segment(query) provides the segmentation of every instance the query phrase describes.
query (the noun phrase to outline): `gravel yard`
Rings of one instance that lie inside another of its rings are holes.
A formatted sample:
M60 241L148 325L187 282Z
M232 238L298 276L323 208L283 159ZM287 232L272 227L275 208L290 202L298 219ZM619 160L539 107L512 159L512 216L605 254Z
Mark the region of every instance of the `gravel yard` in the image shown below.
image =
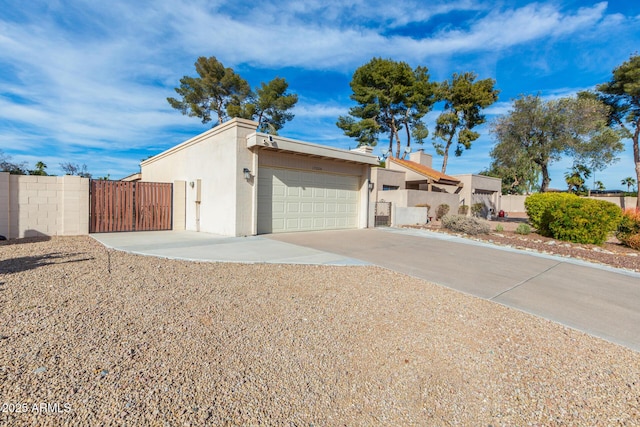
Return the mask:
M199 263L145 257L108 250L86 236L0 245L0 424L17 425L435 425L640 425L640 353L508 308L377 267L349 267Z

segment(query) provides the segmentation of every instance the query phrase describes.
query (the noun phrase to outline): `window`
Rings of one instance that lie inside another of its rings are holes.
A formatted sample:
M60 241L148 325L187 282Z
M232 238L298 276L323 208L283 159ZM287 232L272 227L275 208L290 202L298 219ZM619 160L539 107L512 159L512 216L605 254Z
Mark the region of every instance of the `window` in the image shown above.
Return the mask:
M382 187L382 191L397 190L399 189L399 186L383 185Z

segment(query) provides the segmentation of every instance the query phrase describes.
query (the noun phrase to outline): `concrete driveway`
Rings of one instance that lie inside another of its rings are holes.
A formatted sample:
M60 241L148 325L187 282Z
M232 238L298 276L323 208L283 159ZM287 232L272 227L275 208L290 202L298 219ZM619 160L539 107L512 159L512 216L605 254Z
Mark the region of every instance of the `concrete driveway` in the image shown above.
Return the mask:
M140 254L189 260L233 262L338 265L359 265L374 264L528 312L625 346L640 352L640 274L571 259L506 248L422 230L380 228L376 229L311 232L242 237L227 237L204 233L171 231L91 234L94 238L108 247Z
M428 231L401 229L368 229L364 230L329 231L268 235L268 239L340 255L350 259L357 259L384 267L531 313L625 346L640 352L640 274L580 261L495 246Z

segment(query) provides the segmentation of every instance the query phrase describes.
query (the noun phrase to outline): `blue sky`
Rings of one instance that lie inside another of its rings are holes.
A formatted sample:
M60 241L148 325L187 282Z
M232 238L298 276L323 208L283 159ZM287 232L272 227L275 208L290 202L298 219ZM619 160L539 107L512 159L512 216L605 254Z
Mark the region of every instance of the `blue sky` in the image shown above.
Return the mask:
M166 101L183 75L195 75L194 63L198 56L216 56L224 65L235 69L254 87L277 76L286 78L299 101L293 113L297 116L279 133L283 136L343 148L356 147L335 125L338 115L345 115L351 106L349 82L355 69L377 56L429 67L432 80L442 81L455 72L475 71L480 78L494 78L501 92L499 101L486 111L488 121L509 111L511 100L521 94L539 94L547 99L567 96L609 80L612 70L640 48L640 2L625 0L598 2L564 0L535 2L466 0L416 1L265 0L261 2L178 0L96 2L92 0L0 0L0 148L16 162L46 162L49 173L62 174L60 162L86 164L93 175L118 179L139 170L139 161L210 128L172 109ZM484 125L479 139L460 157L450 157L447 173L477 173L488 166L493 139ZM594 176L610 189L621 188L620 179L634 174L630 141L626 141L626 149L619 162ZM563 176L572 163L568 158L551 166L553 188L565 188ZM426 117L432 132L437 110ZM424 146L426 152L434 153L430 138ZM442 159L434 154L434 167L440 168Z

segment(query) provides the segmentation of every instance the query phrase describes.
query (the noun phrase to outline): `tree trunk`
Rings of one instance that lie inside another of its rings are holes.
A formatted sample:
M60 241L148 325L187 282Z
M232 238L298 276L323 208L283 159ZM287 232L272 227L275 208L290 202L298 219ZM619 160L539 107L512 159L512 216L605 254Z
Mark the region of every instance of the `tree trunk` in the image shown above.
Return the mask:
M407 122L407 124L405 124L405 128L407 135L407 148L410 148L411 140L409 127ZM403 155L403 159L405 159L407 155L406 151Z
M539 163L540 167L541 167L542 179L540 190L541 193L547 192L549 187L550 181L549 173L547 164L545 163Z
M443 160L442 169L441 171L443 174L446 173L446 169L448 161L448 155L449 149L452 144L453 138L453 133L449 138L446 145L443 156Z
M636 195L636 210L640 210L640 149L639 145L640 131L640 120L636 120L636 126L635 131L632 137L635 168L636 174L636 182L637 190L639 190Z

